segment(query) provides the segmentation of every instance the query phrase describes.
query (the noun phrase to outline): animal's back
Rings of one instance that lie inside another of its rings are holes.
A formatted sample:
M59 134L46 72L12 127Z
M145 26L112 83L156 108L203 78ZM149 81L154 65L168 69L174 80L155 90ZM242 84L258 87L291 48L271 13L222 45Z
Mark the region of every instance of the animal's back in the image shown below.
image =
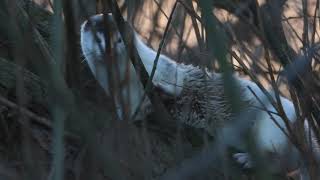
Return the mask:
M249 98L253 99L253 104L252 108L256 108L259 114L257 120L254 124L253 130L256 136L256 141L260 148L265 150L282 152L288 145L289 140L282 130L282 129L287 132L285 124L283 119L282 119L265 94L257 85L257 84L251 81L243 79L237 78L240 83L245 87L245 93ZM280 96L281 103L285 113L289 120L291 124L296 120L295 109L293 103L285 97ZM276 103L277 103L275 96L274 91L268 91L268 92ZM266 112L269 111L270 113Z
M176 100L173 115L176 119L193 127L206 129L210 134L215 135L216 130L224 126L224 124L233 119L239 117L231 108L232 107L224 89L224 81L221 74L211 72L191 66L186 66L186 77L184 78L182 91ZM277 115L277 112L260 88L253 82L234 75L235 80L240 85L238 90L240 97L241 104L240 111L248 111L254 109L258 117L252 120L253 125L252 129L255 133L259 147L264 150L269 151L273 151L277 150L282 151L287 145L288 139L282 131L276 124L273 119L283 128L286 129L285 125L281 117ZM283 97L280 97L282 105L286 114L291 122L294 122L296 118L294 106L291 101ZM275 101L274 93L269 91L269 92ZM262 101L263 105L257 100L256 96ZM274 113L268 114L267 111L270 111Z

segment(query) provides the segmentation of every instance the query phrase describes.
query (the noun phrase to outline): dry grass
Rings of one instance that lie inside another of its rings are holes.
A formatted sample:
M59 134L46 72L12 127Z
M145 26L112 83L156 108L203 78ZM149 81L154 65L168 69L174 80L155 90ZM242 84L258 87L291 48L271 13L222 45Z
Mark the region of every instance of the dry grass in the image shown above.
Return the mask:
M87 0L62 1L60 5L54 4L61 1L55 0L53 5L45 0L36 0L41 7L34 8L29 4L19 5L18 0L0 2L0 20L9 22L7 26L0 25L0 57L10 61L12 69L17 72L17 76L1 71L0 75L8 76L7 81L15 83L0 83L0 179L92 179L226 179L252 179L271 178L265 171L244 172L225 157L215 157L225 149L216 148L223 139L208 137L204 131L172 123L174 128L157 123L157 114L149 116L146 124L142 123L133 124L114 120L110 100L96 83L85 63L81 63L82 57L79 48L79 24L90 15L98 13L107 6ZM167 22L175 1L167 0L119 1L121 12L133 25L147 44L157 50L161 41L165 39L163 53L180 62L198 65L224 73L233 70L242 77L248 78L267 89L274 89L276 93L283 94L294 102L298 116L297 124L289 125L278 100L274 102L277 110L288 126L288 136L301 153L306 163L306 169L312 179L317 179L318 164L306 143L308 139L301 131L306 117L317 139L319 135L319 113L320 87L318 43L319 39L319 7L317 0L288 0L278 18L276 9L266 10L271 3L258 0L257 7L249 5L251 1L234 1L230 4L223 4L227 1L217 1L216 8L201 6L198 1L180 0L173 15L173 19ZM301 62L309 62L307 68L296 74L297 67L301 66ZM44 89L42 94L32 93L34 89L31 82L36 82L38 89ZM221 131L236 136L241 127L238 121L235 132ZM216 21L208 22L202 17L206 16ZM170 27L167 35L164 38L165 27ZM111 1L101 1L112 7ZM272 178L287 179L282 176L272 176ZM214 42L208 41L207 37L214 37ZM266 17L271 14L271 24ZM283 31L271 28L283 27ZM240 13L241 8L248 13ZM215 49L224 47L220 52ZM220 37L228 37L226 41ZM278 42L269 37L275 37ZM2 66L9 67L8 63ZM308 6L302 4L307 2Z

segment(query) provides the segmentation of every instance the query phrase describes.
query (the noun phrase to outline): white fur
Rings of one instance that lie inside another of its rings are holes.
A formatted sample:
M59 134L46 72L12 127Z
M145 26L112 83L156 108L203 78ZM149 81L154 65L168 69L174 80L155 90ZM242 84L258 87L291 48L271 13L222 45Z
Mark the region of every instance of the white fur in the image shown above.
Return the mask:
M125 112L120 100L121 100L120 96L122 96L125 102L125 106L129 107L128 111L129 116L133 115L143 97L143 90L142 86L138 80L133 65L129 63L126 51L120 35L119 33L114 33L112 38L108 39L108 41L113 46L115 62L112 63L112 67L107 67L106 63L109 59L104 59L105 41L103 33L98 31L94 32L91 27L89 31L85 31L85 27L89 21L85 21L81 26L81 46L85 59L89 66L92 72L96 79L108 95L111 95L110 88L110 84L108 75L111 73L114 78L111 82L113 87L117 87L120 91L113 92L115 96L115 102L117 110L117 113L120 119L124 118ZM102 21L103 15L97 15L90 18L91 24L93 24L96 22ZM109 18L113 18L110 15ZM121 86L122 83L125 86ZM99 44L97 41L98 38Z
M163 55L160 55L156 70L153 79L153 83L158 87L165 91L165 92L174 96L179 96L180 92L182 91L184 78L188 78L187 75L185 65L180 65L168 57ZM95 39L92 32L84 32L84 27L86 23L85 21L81 27L81 45L83 53L85 56L91 70L101 85L109 95L107 76L107 72L105 62L102 58L103 56L101 50L105 48L103 34L97 32L97 38L99 38L102 43L100 49ZM257 123L256 127L258 130L258 140L264 148L269 149L275 147L280 147L286 143L287 139L278 127L274 123L267 112L261 110L261 120ZM134 33L134 43L145 67L150 76L154 64L154 60L156 56L156 52L144 44L137 34L138 33ZM256 84L251 81L235 77L241 86L250 87L255 93L264 103L268 110L275 112L275 110L269 102L264 94ZM281 101L284 107L286 113L290 120L295 121L295 112L293 104L287 99L281 96ZM126 54L125 48L122 42L115 45L117 47L120 54ZM249 99L256 99L250 90L247 88L245 94ZM284 127L283 122L280 117L273 115L279 124ZM262 105L257 100L255 105L263 109ZM97 15L91 20L94 21L103 16ZM130 62L130 70L134 72L134 69ZM115 33L117 39L120 37L119 33ZM188 70L196 67L188 66ZM127 57L124 61L128 61Z
M257 142L260 147L265 150L272 151L277 151L282 152L287 145L288 141L287 137L285 135L282 131L274 122L268 113L263 109L267 108L266 109L271 112L277 113L276 109L275 109L266 96L262 91L256 84L251 81L243 79L237 78L241 85L249 88L246 88L246 94L250 99L254 99L254 106L259 107L259 121L255 122L254 129L256 133ZM284 110L289 120L293 123L296 119L295 110L293 103L285 97L279 96ZM286 129L284 122L281 117L273 113L272 116L277 123L283 128ZM272 97L275 101L274 93L273 92L269 92ZM254 94L262 101L263 105L257 100ZM253 94L250 90L251 89L255 93Z
M161 88L166 92L173 95L179 95L182 89L181 88L183 85L184 69L180 68L178 64L174 61L168 57L164 55L160 55L157 66L157 70L153 78L153 83ZM103 53L104 52L100 51L105 49L105 41L102 33L96 31L96 36L101 42L100 47L97 42L92 31L88 32L84 32L84 27L88 21L85 21L81 26L81 45L82 51L91 70L96 77L96 67L102 64L95 64L97 60L103 61ZM139 38L137 33L134 33L134 42L139 54L146 69L149 75L151 75L152 70L156 56L157 52L156 52L144 44L140 38ZM117 53L127 55L124 44L122 42L115 45L115 46L119 52ZM102 81L98 80L105 89L109 89L107 83L102 77ZM102 17L102 15L96 15L90 20L93 21L97 20ZM120 38L119 31L115 33L116 39Z
M104 57L105 41L103 33L96 31L94 36L93 30L85 31L85 27L88 21L85 21L81 26L81 45L82 51L93 74L99 83L104 89L109 96L111 94L109 89L110 85L108 81L108 70L112 69L114 68L107 68ZM130 91L129 94L125 94L126 98L130 97L130 115L134 115L133 114L139 105L143 95L142 87L138 80L135 70L129 60L127 54L123 41L119 42L118 41L121 37L119 32L113 32L112 44L116 51L117 56L116 63L120 73L120 81L125 79L124 75L127 71L127 66L129 66L130 84L125 88L124 92ZM152 81L154 85L160 88L165 92L172 95L178 96L182 89L183 85L183 77L184 72L183 68L180 68L178 64L166 56L160 55L154 77ZM151 75L154 62L156 56L156 52L145 45L140 39L136 33L134 33L134 43L149 75ZM102 20L103 16L101 15L96 15L90 18L92 24ZM123 111L118 98L116 98L116 103L118 110L118 115L123 116ZM97 43L97 38L100 43Z
M173 96L179 96L183 88L184 79L189 77L187 71L197 67L181 65L166 56L160 55L155 74L153 78L153 83L167 93ZM256 133L256 137L259 148L265 151L280 152L280 155L288 145L288 139L284 134L272 120L267 112L260 110L260 118L255 124L253 128ZM108 89L109 84L107 78L107 71L105 63L102 59L102 53L95 40L92 32L84 32L84 27L86 22L84 22L81 27L81 47L91 70L100 84L109 95L110 93ZM150 76L156 55L155 51L145 45L136 33L134 33L134 44L137 50L147 71ZM250 87L263 102L268 111L276 112L276 111L267 99L265 95L256 84L248 80L235 77L241 86ZM128 63L129 63L130 76L132 76L132 81L137 81L137 79L134 68L128 59L125 48L122 42L120 43L115 43L116 51L124 56L120 58L119 68L121 73L125 72L123 67ZM126 95L134 96L131 100L131 107L134 112L143 93L141 84L133 83L130 86L131 92ZM280 98L286 114L291 122L296 121L295 109L291 101L283 97ZM245 94L246 98L254 100L254 105L260 107L260 109L264 108L256 99L250 90L246 88ZM272 115L279 125L285 129L284 121L278 115ZM97 33L97 37L104 43L104 38L102 34ZM91 20L95 21L102 17L98 15ZM119 39L120 35L117 31L114 36ZM101 44L103 50L105 44ZM209 71L209 75L214 76L214 72L211 75ZM119 111L120 115L123 111ZM241 155L241 160L243 159Z
M167 93L172 95L177 96L181 93L183 85L183 81L185 77L185 69L180 67L177 63L168 57L164 55L160 55L154 77L153 78L153 82L155 86L159 87ZM152 70L156 56L157 52L156 52L144 44L140 38L138 37L137 33L134 33L134 42L143 63L149 75L151 75Z

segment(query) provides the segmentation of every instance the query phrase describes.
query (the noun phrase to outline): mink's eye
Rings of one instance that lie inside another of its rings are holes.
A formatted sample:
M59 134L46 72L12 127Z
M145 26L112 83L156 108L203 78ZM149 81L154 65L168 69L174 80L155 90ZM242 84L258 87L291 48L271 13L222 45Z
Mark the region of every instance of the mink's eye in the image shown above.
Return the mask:
M96 38L96 42L99 44L101 44L101 39L100 38Z

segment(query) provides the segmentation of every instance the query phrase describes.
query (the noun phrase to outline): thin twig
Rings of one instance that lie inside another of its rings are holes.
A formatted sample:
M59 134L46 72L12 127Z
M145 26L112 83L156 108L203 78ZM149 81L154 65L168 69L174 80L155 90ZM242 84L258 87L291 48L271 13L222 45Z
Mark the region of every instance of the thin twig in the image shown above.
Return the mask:
M303 50L306 56L307 49L309 46L309 36L308 38L309 30L309 21L307 16L308 8L308 0L302 0L303 19L303 31L302 35L303 43Z
M188 3L187 5L183 0L176 0L182 5L183 5L190 15L195 18L200 22L201 22L202 25L203 23L202 18L197 14L196 13L193 8L189 7Z
M281 117L282 117L287 129L288 129L289 133L293 136L294 134L289 123L289 120L283 108L282 103L280 97L280 93L278 87L276 86L276 82L274 76L272 72L272 69L270 57L268 50L265 50L265 55L268 67L268 70L271 81L272 88L273 88L278 107L279 113Z
M204 47L205 47L203 40L203 39L200 34L200 31L198 26L197 19L193 16L197 13L196 12L194 9L193 3L191 1L187 1L191 7L190 6L189 13L191 12L191 14L190 14L192 22L195 32L199 47L201 52L204 51ZM185 6L184 6L185 8L187 7ZM180 2L182 2L181 0Z
M181 49L185 48L187 51L188 54L190 51L190 55L196 58L200 58L196 53L194 50L187 46L186 42L185 41L181 41L182 45L181 43ZM161 6L161 5L157 0L153 0L158 7L160 12L164 15L168 22L169 19L169 16L165 13ZM182 34L180 34L175 24L173 23L171 23L171 25L176 34L179 38L179 39L183 39L183 38Z
M244 70L249 76L257 85L266 96L275 109L277 109L277 106L274 100L270 94L263 86L258 80L251 72L249 69L242 61L237 55L235 52L231 51L231 54L242 67Z
M301 43L303 43L303 40L299 35L295 29L292 25L287 19L286 21L287 18L285 17L287 16L283 15L285 18L284 19L289 26L290 28L296 36Z
M315 41L315 37L317 29L317 20L316 22L317 17L317 13L319 9L319 0L317 0L316 3L315 12L314 10L313 25L313 30L311 42L311 46L313 45Z
M176 9L178 1L176 1L173 7L168 20L164 33L163 37L160 42L154 62L152 70L149 78L148 81L146 89L146 91L149 91L150 89L150 85L152 82L152 80L154 76L157 66L161 51L164 45L165 40L167 35L168 34L170 25L173 18L174 13Z
M23 107L19 106L13 102L0 95L0 103L10 108L18 110L21 113L25 115L35 122L40 124L50 129L54 128L52 126L52 125L51 121L48 119L40 116L27 109ZM78 140L80 139L76 136L70 133L66 132L65 135L68 138ZM22 121L21 123L23 123Z
M152 80L155 74L155 73L157 66L161 51L164 45L165 40L167 35L168 34L170 25L173 18L174 13L176 9L178 1L176 1L172 9L169 17L168 20L167 24L165 28L164 34L160 42L159 47L157 51L157 52L153 65L152 70L146 85L145 90L145 91L141 100L140 101L138 108L134 114L133 118L134 117L135 117L140 110L140 106L141 107L143 102L145 99L148 92L152 89L151 84L152 86Z
M288 138L290 139L291 135L290 137L289 135L285 130L275 119L272 115L272 113L270 112L262 101L256 94L252 89L251 87L247 86L247 87L255 97L262 106L262 108L263 108L265 112L267 112L270 117L272 120L277 126L287 137Z
M293 20L298 19L304 18L304 16L292 16L288 17L283 17L282 20L283 21ZM305 15L309 18L313 18L318 19L320 18L319 16Z
M122 37L132 63L144 88L146 88L148 82L149 76L147 72L136 48L133 44L133 33L129 32L131 27L128 23L126 23L122 16L119 8L116 1L112 0L107 0L108 3L120 33ZM160 126L164 127L169 131L173 131L177 130L175 124L159 96L157 92L155 91L149 91L151 92L147 92L147 94L156 112L161 113L162 118L161 119L156 119L156 124L157 122ZM150 87L152 87L149 89L153 89L154 85L151 83Z

